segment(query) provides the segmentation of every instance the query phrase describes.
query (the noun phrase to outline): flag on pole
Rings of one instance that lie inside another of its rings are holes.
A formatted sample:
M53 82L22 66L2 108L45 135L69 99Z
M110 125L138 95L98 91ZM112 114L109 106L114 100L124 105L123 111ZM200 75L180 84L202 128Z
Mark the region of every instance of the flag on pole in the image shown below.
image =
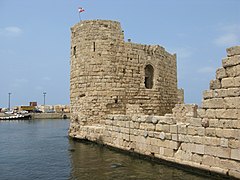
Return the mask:
M81 13L85 11L82 7L79 7L78 10L79 13Z

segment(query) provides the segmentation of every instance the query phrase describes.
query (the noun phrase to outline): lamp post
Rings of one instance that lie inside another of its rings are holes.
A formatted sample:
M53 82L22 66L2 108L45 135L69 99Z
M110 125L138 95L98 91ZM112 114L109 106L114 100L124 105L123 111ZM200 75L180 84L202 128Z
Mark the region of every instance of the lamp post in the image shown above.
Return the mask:
M43 104L45 107L45 102L46 94L48 93L44 92L43 91L44 100L44 104Z
M10 107L10 102L11 94L13 93L8 93L8 108L9 112L10 110L11 105Z

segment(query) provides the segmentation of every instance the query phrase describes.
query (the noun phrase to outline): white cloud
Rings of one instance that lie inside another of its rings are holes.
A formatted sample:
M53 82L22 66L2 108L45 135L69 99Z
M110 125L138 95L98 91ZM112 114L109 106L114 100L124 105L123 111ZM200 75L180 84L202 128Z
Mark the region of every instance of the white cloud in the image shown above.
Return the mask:
M20 28L15 26L8 26L10 27L0 28L0 34L1 36L10 37L15 37L20 36L23 32L24 31Z
M209 74L214 73L216 69L212 67L205 67L198 69L197 72L203 74Z
M221 33L214 41L214 43L218 46L228 47L232 46L237 45L240 43L240 25L238 24L232 24L228 25L221 25L217 28L219 29Z

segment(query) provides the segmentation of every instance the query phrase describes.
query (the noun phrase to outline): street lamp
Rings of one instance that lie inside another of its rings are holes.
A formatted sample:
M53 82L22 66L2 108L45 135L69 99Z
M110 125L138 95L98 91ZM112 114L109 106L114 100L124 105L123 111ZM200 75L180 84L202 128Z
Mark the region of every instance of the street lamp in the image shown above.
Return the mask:
M44 100L44 107L45 105L45 98L47 93L45 92L43 92Z
M13 93L8 93L9 97L8 98L8 109L10 112L10 106L11 108L10 103L11 94Z

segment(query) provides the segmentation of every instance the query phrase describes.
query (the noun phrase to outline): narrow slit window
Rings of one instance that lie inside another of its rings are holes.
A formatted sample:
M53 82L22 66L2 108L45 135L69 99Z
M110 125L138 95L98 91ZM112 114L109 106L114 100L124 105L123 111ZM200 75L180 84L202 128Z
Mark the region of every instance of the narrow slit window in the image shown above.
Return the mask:
M73 49L73 56L77 57L76 56L76 46L74 46Z
M96 44L97 43L93 42L93 52L95 52L96 48Z
M152 89L153 87L153 82L154 70L153 66L149 64L149 66L148 64L145 68L145 83L144 81L145 85L145 88L148 89Z

